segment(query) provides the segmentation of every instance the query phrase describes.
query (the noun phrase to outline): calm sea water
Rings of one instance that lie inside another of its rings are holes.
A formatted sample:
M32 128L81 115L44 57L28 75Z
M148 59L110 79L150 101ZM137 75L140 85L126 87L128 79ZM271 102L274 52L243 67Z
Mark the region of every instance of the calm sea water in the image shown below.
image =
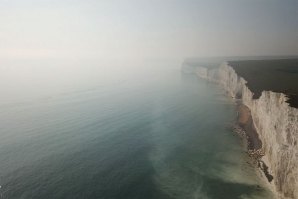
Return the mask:
M0 198L18 199L23 198L49 199L56 198L141 199L199 199L270 198L257 176L255 171L247 162L248 160L239 138L230 130L229 125L234 121L236 113L234 106L218 86L198 79L194 76L181 74L179 68L169 66L143 70L135 68L131 71L116 69L109 71L94 68L70 69L60 73L59 68L46 70L35 67L18 69L9 67L2 69L1 79L0 128Z

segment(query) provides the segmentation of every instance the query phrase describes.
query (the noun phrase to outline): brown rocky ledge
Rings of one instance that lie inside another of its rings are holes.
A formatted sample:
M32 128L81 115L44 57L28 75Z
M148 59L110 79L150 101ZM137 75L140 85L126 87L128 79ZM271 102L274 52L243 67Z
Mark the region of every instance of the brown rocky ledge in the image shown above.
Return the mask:
M246 106L242 104L239 104L238 107L237 124L234 128L234 131L238 133L240 136L245 138L247 142L247 152L251 158L252 158L256 161L257 165L263 172L269 182L273 181L273 176L269 173L268 168L268 167L261 159L265 154L262 148L262 143L255 128L251 114L250 109Z

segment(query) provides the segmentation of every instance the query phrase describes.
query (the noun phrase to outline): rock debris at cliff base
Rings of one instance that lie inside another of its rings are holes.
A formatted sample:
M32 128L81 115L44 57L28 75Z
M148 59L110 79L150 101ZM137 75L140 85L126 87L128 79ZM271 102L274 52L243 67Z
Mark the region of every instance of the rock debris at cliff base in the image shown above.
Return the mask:
M201 77L220 84L229 95L234 98L240 99L243 104L249 108L255 129L262 144L262 150L266 156L261 157L260 167L262 167L265 175L272 184L268 186L276 193L278 198L283 199L298 199L298 117L298 58L292 58L290 59L260 60L236 61L227 61L233 59L228 59L221 63L219 67L205 67L201 63L195 68L194 73ZM266 176L267 173L275 177Z

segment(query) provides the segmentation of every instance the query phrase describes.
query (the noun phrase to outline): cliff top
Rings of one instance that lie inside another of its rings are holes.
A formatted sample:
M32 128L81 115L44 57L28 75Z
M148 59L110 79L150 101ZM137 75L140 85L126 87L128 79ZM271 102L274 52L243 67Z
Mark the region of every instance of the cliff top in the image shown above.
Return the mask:
M254 93L255 100L261 96L262 91L271 91L281 93L283 93L289 97L288 102L291 107L298 108L298 59L279 59L277 60L264 60L230 61L228 62L230 66L234 69L237 74L242 77L247 81L247 85L250 90Z

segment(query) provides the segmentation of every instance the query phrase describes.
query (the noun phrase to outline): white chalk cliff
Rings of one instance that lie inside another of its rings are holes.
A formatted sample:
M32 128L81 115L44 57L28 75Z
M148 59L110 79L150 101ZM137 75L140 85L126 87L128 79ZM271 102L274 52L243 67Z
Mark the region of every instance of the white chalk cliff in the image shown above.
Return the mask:
M270 91L263 91L259 99L253 99L253 94L246 85L246 80L238 76L233 68L232 68L227 62L223 62L218 68L209 69L205 67L197 67L196 72L197 76L217 82L233 97L242 99L242 103L250 108L255 127L262 142L262 147L266 155L262 159L269 168L269 172L274 178L270 185L277 194L278 198L285 199L291 198L298 199L298 109L296 108L290 107L286 101L287 97L282 93L277 93Z

